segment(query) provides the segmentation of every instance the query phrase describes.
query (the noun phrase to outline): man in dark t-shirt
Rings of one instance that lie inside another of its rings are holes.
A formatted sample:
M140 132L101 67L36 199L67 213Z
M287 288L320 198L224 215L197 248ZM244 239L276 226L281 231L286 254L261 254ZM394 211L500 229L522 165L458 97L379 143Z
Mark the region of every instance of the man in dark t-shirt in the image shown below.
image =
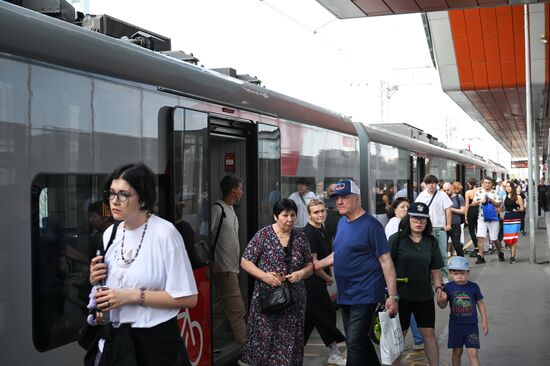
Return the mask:
M338 223L338 228L334 242L334 253L319 261L314 261L316 270L334 264L334 274L338 290L337 301L341 307L348 348L347 361L347 366L380 365L377 355L368 335L369 328L376 309L376 303L384 301L384 287L387 286L389 295L385 303L388 312L392 315L397 312L397 299L395 270L389 253L389 249L383 227L373 216L361 208L360 190L353 180L342 180L336 184L333 195L336 199L337 208L342 217Z

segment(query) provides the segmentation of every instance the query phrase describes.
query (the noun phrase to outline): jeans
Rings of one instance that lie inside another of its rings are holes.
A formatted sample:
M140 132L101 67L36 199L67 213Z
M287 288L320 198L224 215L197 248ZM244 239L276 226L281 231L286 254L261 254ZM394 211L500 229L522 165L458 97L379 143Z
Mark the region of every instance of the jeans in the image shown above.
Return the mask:
M341 305L342 315L345 333L347 338L346 342L347 346L347 366L379 366L380 364L377 354L368 334L376 308L376 304L361 304L357 305Z
M410 326L412 336L414 345L421 345L425 342L417 326L417 324L414 315L411 315Z
M441 272L443 279L448 279L447 255L447 232L442 229L444 228L433 228L432 233L438 241L438 244L443 261L444 266L441 268Z

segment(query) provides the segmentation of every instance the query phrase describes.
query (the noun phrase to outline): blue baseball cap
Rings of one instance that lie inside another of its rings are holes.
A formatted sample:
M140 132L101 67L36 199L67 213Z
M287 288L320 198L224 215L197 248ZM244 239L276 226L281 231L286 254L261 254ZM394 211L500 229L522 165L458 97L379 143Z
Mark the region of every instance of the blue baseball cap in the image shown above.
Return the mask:
M466 258L459 256L453 256L455 257L451 257L449 261L448 268L452 270L456 270L469 271L470 269L468 260Z
M345 179L347 180L342 180L336 183L336 185L333 193L332 193L330 197L341 196L346 196L351 194L355 194L360 195L360 190L359 188L353 180Z

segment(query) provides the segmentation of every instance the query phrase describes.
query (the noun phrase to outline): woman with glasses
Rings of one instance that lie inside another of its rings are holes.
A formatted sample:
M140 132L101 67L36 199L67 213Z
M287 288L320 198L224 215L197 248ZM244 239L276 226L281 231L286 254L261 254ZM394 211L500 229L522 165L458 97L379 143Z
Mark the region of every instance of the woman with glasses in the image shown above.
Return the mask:
M298 366L303 364L304 338L304 320L306 304L306 291L304 281L313 271L312 259L307 238L305 234L294 229L297 218L298 208L295 202L289 199L282 199L275 204L273 210L273 216L275 223L259 230L249 242L243 253L241 261L241 267L256 279L250 305L245 344L242 358L239 364L245 364L251 366L265 366L269 365L288 366ZM260 294L268 293L271 289L281 285L285 281L289 281L294 301L290 306L275 313L263 313L260 302Z
M437 241L431 234L432 229L428 206L420 201L410 205L406 216L401 222L399 232L391 237L389 242L391 255L396 271L397 278L408 278L408 283L398 283L397 288L400 297L399 306L399 314L404 337L410 325L411 313L415 318L419 329L424 339L424 350L430 366L439 365L439 351L434 329L435 325L435 310L433 284L437 294L442 290L442 281L440 269L444 266ZM399 358L394 365L400 365Z
M97 308L104 312L109 312L110 322L102 326L101 337L97 346L86 354L85 364L93 365L127 364L128 358L134 359L128 364L145 365L190 365L180 336L176 318L180 308L193 308L197 302L197 290L191 266L181 235L171 223L153 214L156 192L156 177L148 167L141 163L125 165L118 168L107 178L105 186L105 198L109 203L113 219L121 223L108 227L103 236L103 247L107 250L104 256L96 256L90 262L90 284L101 288L94 291ZM107 247L114 229L116 230L111 245Z

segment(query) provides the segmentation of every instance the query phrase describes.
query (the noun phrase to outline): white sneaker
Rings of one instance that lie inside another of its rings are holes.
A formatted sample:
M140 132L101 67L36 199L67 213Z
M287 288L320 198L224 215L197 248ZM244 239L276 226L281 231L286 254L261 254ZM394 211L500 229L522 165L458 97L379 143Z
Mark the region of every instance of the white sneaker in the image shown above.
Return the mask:
M249 366L248 364L243 361L239 359L237 362L239 366Z
M340 353L336 353L330 355L327 362L329 364L327 365L346 366L346 363L347 359Z

